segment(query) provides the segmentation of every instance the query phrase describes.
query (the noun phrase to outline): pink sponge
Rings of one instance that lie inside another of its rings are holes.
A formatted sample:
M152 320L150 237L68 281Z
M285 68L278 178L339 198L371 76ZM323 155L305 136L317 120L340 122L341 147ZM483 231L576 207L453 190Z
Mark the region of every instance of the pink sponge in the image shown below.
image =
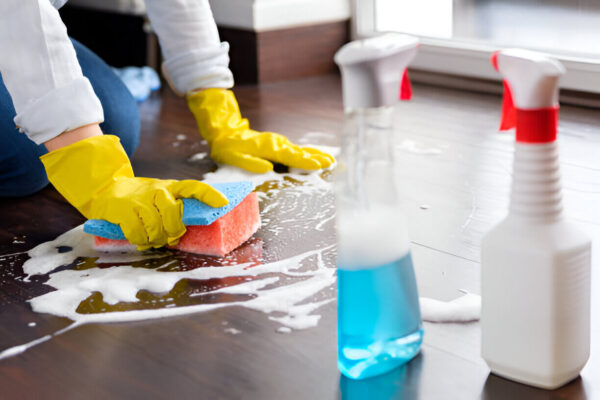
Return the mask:
M178 245L174 246L175 249L192 253L217 256L224 256L248 240L259 228L261 224L257 195L253 191L233 209L209 225L193 225L187 226L187 232L181 237ZM94 236L94 246L97 250L106 251L122 251L136 248L126 240L115 240Z

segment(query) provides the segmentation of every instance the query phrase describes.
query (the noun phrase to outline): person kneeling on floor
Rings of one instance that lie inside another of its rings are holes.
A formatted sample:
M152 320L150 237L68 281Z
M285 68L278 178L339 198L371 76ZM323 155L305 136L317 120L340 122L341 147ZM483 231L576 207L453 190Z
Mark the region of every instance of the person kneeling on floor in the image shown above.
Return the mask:
M66 199L88 219L103 219L120 225L127 239L141 249L176 244L185 231L181 218L183 209L181 198L195 198L213 207L226 206L227 198L206 183L192 180L177 181L135 177L129 160L139 144L140 120L135 100L114 72L98 56L78 42L69 38L57 10L67 0L1 0L0 12L0 196L23 196L34 193L51 182ZM186 96L188 105L197 122L200 133L210 145L212 158L217 162L236 166L259 174L273 169L273 162L306 169L328 168L334 161L333 157L315 149L297 146L280 134L251 130L247 119L242 118L232 88L234 79L229 68L228 43L221 43L208 0L146 0L148 15L158 35L164 59L163 72L172 89L179 95Z

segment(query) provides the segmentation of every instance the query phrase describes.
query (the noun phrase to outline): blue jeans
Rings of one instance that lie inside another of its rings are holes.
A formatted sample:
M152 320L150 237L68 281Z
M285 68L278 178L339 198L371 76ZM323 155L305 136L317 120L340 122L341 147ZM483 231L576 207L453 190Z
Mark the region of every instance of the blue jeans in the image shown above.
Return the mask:
M38 158L48 151L43 144L37 145L24 134L19 132L15 125L14 120L16 113L10 96L0 75L0 197L13 197L29 195L38 191L48 184L48 180L43 165ZM88 78L103 107L105 120L100 126L105 133L118 136L127 154L131 157L139 144L140 126L140 118L136 102L126 87L106 63L90 50L75 40L72 40L84 76Z

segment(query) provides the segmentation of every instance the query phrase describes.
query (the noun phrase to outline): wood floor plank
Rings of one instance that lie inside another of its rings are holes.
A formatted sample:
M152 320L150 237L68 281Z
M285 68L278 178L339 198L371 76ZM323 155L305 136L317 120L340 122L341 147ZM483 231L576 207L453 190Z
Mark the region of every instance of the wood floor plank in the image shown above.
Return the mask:
M276 332L278 325L259 312L237 307L155 321L80 326L37 346L16 357L0 361L0 398L128 398L322 399L351 398L351 394L371 393L414 399L473 399L600 398L600 275L593 274L592 356L580 379L557 391L545 392L491 376L479 354L479 324L427 324L423 353L406 367L375 380L356 382L341 378L336 366L336 304L330 303L319 310L322 315L318 327L285 335ZM460 295L459 288L479 294L480 241L483 234L506 214L512 171L512 133L497 133L500 97L415 84L413 101L400 105L395 115L398 123L397 152L402 201L407 215L420 294L447 301ZM84 219L50 187L23 199L0 199L0 255L0 312L0 350L58 331L70 324L66 319L31 312L27 300L53 289L44 284L45 276L23 283L22 264L28 256L21 253L82 223ZM281 132L302 143L336 144L343 121L339 76L331 75L300 80L235 88L243 112L255 129ZM177 179L199 179L216 165L209 159L190 161L192 155L210 150L200 138L184 100L164 89L141 105L142 139L132 163L137 175ZM594 110L563 106L559 133L566 216L594 238L594 253L598 252L600 233L600 115ZM272 257L284 257L334 241L333 223L325 223L323 233L297 232L289 234L290 246ZM227 326L243 332L237 336L226 332ZM311 200L331 204L331 198ZM265 233L262 240L276 240ZM593 257L595 271L600 262Z

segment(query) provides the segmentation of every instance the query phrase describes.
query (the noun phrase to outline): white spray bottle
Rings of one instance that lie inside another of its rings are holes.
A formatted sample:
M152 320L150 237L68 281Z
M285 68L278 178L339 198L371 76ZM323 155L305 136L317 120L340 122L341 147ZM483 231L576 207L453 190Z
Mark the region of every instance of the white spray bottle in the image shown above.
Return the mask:
M338 367L343 374L354 379L361 379L385 373L409 361L420 351L423 333L416 282L405 222L396 189L396 173L394 165L394 132L393 123L394 107L400 99L408 99L411 93L406 68L417 52L418 41L415 37L398 34L388 34L349 43L340 49L334 58L342 73L345 121L336 182L338 264Z
M590 302L591 244L589 238L564 219L563 213L558 154L556 139L558 120L558 79L566 71L559 62L540 53L515 49L499 51L492 58L492 62L505 81L505 96L501 129L516 127L516 137L512 191L508 216L482 239L482 355L493 373L512 380L547 389L556 388L577 377L589 357L590 335Z

